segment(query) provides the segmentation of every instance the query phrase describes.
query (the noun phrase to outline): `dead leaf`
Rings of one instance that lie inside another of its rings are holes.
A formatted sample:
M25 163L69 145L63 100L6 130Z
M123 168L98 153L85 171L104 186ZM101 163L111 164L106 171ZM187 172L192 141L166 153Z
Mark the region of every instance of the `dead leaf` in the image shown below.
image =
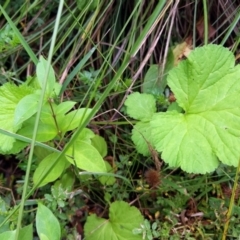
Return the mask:
M198 22L197 21L196 28L200 39L203 39L204 37L204 19L202 16ZM208 39L212 38L212 36L213 38L216 32L216 29L212 27L212 26L209 22L208 25Z

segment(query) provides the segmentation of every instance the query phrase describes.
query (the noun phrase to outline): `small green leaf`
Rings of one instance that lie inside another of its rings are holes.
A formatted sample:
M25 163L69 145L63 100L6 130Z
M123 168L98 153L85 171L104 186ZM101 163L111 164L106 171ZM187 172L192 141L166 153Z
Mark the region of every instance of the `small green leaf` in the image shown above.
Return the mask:
M61 231L59 222L57 219L49 209L41 203L39 201L36 217L36 226L38 235L42 238L39 239L43 239L60 240L61 238Z
M87 142L87 143L91 144L91 140L95 135L92 130L88 129L89 128L84 128L78 136L75 142L75 143L79 145L80 143L81 145L81 141ZM77 142L80 141L79 143Z
M112 176L104 175L104 174L98 177L99 176L97 176L99 180L101 183L101 184L106 185L112 185L116 182L116 178ZM108 162L104 161L106 166L107 172L110 173L114 173L114 170Z
M168 73L174 66L174 58L173 51L170 49L168 53L167 59L164 71L162 66L158 64L154 64L150 66L144 78L143 88L143 93L147 93L152 94L158 96L164 93L164 91L167 85L167 77Z
M72 171L68 169L61 177L59 181L62 186L63 189L68 189L68 191L72 191L73 187L74 189L75 176L72 172Z
M128 97L124 104L127 108L127 114L131 117L138 120L145 121L149 121L154 113L156 112L156 101L152 94L141 94L137 92L136 92L132 94L128 96Z
M63 132L71 131L71 130L75 129L80 126L90 113L92 110L93 109L79 108L81 109L71 111L71 112L66 115L61 115L57 117L59 129Z
M44 158L37 167L34 173L33 177L33 181L35 185L38 184L43 175L50 169L51 165L52 162L58 157L60 153L51 153L51 154ZM65 157L61 157L47 175L41 182L39 186L40 187L45 185L49 183L54 181L61 176L62 173L68 164L68 163Z
M58 132L54 122L50 117L48 123L47 121L43 122L40 116L40 121L38 125L37 135L36 136L36 140L40 142L46 142L51 140L57 136ZM36 115L24 122L22 128L17 133L21 135L30 138L32 138L33 130L34 128Z
M73 146L68 149L66 153L67 160L72 164L77 166L78 168L91 172L107 172L106 166L104 161L102 157L96 148L95 148L90 144L84 141L79 140L74 143Z
M77 102L69 101L65 101L67 102L63 102L58 105L55 110L55 115L58 115L65 114L73 108L73 107L76 103Z
M163 113L156 113L150 123L151 127L151 138L157 151L162 152L162 159L174 167L180 167L187 172L196 173L205 173L214 171L219 164L219 161L227 165L237 166L239 161L240 153L240 103L239 99L240 93L240 66L234 66L235 62L234 55L227 49L217 45L209 45L198 48L191 52L187 60L183 61L169 73L168 83L177 99L177 103L182 107L185 113L179 113L175 111L171 111Z
M37 111L38 106L39 102L39 98L40 98L39 94L35 93L26 96L20 100L16 107L14 115L14 125L17 126L21 124L35 114Z
M136 207L131 207L128 203L121 201L117 201L112 203L109 210L109 219L105 219L97 217L96 214L94 214L88 217L84 229L86 240L104 240L108 239L115 240L141 240L143 236L139 235L135 235L132 233L133 229L142 227L140 226L143 222L143 217L140 212Z
M43 88L45 79L46 78L47 62L41 55L40 60L37 65L36 72L38 81L41 87L42 88ZM51 65L49 71L49 73L47 79L47 85L46 94L50 96L55 86L55 82L56 82L55 78L55 74L53 69Z
M98 150L102 157L105 157L107 154L107 144L104 138L98 135L95 135L91 140L92 146L93 146Z

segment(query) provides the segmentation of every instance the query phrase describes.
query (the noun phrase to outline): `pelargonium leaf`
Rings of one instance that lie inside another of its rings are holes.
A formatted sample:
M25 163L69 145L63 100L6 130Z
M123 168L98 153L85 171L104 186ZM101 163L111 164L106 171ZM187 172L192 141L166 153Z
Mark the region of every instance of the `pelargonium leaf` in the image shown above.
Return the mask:
M180 167L187 172L200 173L210 172L216 169L220 161L228 165L237 166L240 155L240 103L239 99L240 91L240 66L234 66L234 57L231 52L221 46L211 44L192 51L187 60L183 61L169 73L168 80L168 84L176 97L179 105L184 109L185 113L178 113L174 111L154 114L151 124L152 132L152 141L157 150L162 153L162 158L173 167Z

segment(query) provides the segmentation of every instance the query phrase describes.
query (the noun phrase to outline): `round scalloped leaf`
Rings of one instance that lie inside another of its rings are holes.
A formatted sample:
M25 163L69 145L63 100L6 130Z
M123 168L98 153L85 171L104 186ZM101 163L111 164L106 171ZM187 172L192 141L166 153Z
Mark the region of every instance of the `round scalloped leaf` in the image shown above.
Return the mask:
M149 121L154 113L156 112L156 102L154 97L150 94L146 94L146 93L141 94L138 92L132 93L134 94L129 95L124 104L127 108L127 114L131 117L138 120L145 121Z
M176 98L179 105L185 110L184 114L173 111L164 113L156 113L151 122L152 141L157 150L162 153L162 158L173 167L180 167L187 172L200 173L205 173L213 171L216 169L220 161L228 165L237 166L240 155L240 103L239 99L240 93L240 66L234 66L234 57L232 53L222 46L214 45L208 45L192 51L187 60L183 61L174 69L169 74L168 83Z
M117 201L112 203L109 210L109 219L105 219L97 217L96 214L94 214L88 217L84 229L86 240L104 240L108 239L115 240L141 240L143 236L139 235L135 235L131 232L136 228L140 228L141 223L143 223L143 217L140 212L136 207L131 207L128 203L121 201Z

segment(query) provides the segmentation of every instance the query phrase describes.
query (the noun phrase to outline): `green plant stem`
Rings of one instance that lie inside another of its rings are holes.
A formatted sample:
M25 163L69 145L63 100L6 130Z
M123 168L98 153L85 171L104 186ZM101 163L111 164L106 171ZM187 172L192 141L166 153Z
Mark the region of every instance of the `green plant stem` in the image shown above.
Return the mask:
M222 240L226 240L227 233L228 231L229 223L231 218L235 200L237 188L238 188L238 184L240 169L240 159L238 165L236 172L235 179L234 178L234 183L231 196L229 207L227 215L227 219L225 225L224 224L224 229L223 233Z
M27 193L28 184L31 170L32 161L36 138L38 127L41 111L44 100L45 93L46 89L48 76L51 64L51 60L53 55L54 47L57 36L58 28L60 21L61 16L64 2L64 0L60 0L54 29L48 58L47 67L45 75L44 84L41 95L39 103L38 110L34 127L33 135L31 145L28 161L26 173L22 196L20 205L16 231L15 240L18 240L19 233L21 226L22 219L25 201Z
M207 45L208 43L208 17L207 4L206 0L203 0L204 17L204 44Z

